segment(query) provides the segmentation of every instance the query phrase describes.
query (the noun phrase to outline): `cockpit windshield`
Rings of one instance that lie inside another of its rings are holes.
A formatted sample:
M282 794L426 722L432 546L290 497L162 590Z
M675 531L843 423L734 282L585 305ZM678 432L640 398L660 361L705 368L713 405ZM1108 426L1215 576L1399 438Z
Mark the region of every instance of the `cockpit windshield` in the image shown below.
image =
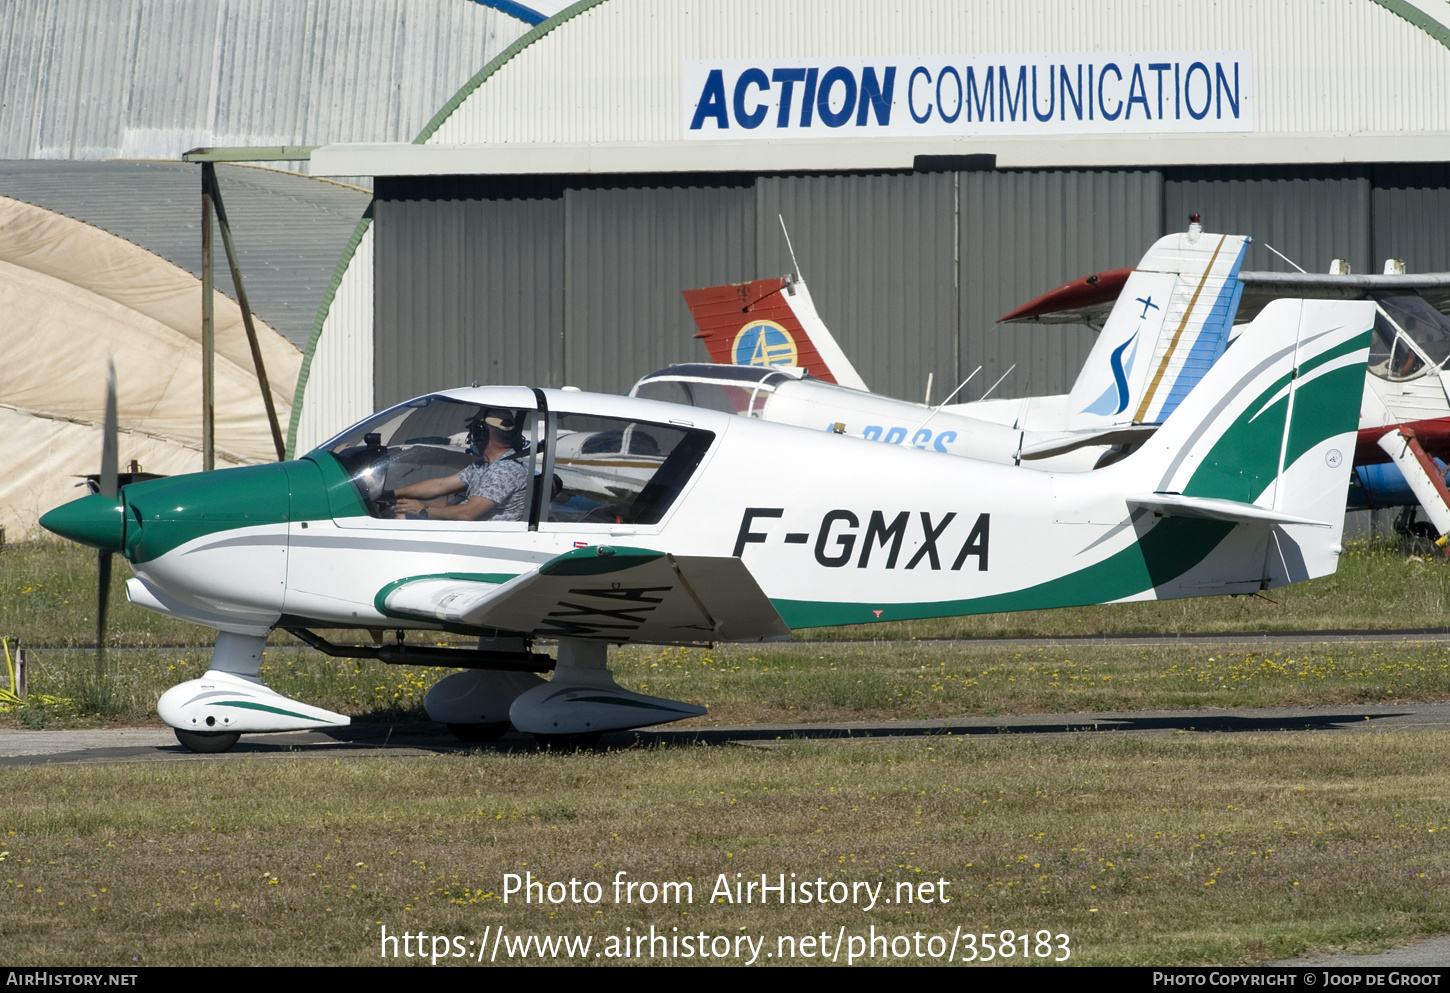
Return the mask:
M538 422L535 411L490 407L442 396L427 396L381 412L323 445L345 468L375 517L396 517L397 491L434 480L457 477L482 461L492 433L500 439L493 448L494 461L514 463L494 472L495 477L509 477L509 493L498 492L498 482L490 492L500 498L482 519L497 521L524 521L528 518L529 482L535 474ZM465 503L470 495L468 483L460 483L458 491L432 497L448 506Z
M1369 359L1369 371L1380 378L1399 381L1417 377L1444 363L1450 356L1450 321L1417 294L1377 297L1375 334Z
M531 529L552 524L658 524L700 464L716 435L688 426L567 412L501 408L435 395L414 400L380 413L327 442L322 447L343 466L374 518L502 522L526 522ZM479 516L458 509L477 497L492 505Z

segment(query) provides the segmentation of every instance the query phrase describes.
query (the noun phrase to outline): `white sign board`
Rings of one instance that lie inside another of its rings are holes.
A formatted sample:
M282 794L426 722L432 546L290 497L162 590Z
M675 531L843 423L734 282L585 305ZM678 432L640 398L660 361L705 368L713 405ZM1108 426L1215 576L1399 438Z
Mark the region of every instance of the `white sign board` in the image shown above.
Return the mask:
M684 135L698 139L939 136L1241 132L1253 130L1253 84L1251 54L1246 51L1107 53L844 59L702 60L683 63Z

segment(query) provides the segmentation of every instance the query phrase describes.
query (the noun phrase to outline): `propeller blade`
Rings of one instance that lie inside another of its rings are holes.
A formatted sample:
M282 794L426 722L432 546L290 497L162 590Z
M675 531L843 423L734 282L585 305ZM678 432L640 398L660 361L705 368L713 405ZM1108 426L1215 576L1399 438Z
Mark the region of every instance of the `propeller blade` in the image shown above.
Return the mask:
M119 492L118 469L118 438L117 385L114 361L108 357L107 385L102 456L98 491L105 497L114 499ZM100 551L98 559L98 594L96 674L99 683L105 679L105 648L109 591L111 582L112 552Z
M118 492L118 432L116 375L113 360L108 358L107 389L105 412L103 445L99 485L101 494L109 498L114 498Z
M98 680L105 680L105 649L109 590L111 582L112 552L102 551L98 555L98 595L96 672Z

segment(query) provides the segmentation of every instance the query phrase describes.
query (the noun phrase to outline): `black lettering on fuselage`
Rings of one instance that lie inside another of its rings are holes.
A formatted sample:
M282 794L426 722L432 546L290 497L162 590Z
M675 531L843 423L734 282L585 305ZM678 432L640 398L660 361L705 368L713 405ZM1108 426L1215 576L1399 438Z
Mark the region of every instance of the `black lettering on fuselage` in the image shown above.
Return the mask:
M830 556L826 555L826 546L831 534L832 525L838 521L846 522L849 527L854 528L859 526L859 520L854 513L847 510L833 510L824 516L815 546L815 558L821 565L834 568L843 566L850 560L856 539L856 534L844 530L837 537L837 544L842 548L838 555Z
M886 564L887 570L895 567L905 533L909 516L907 511L900 512L888 528L883 513L877 510L872 512L868 527L862 543L862 551L857 567L862 568L867 566L873 546L873 540L884 548L888 538L892 539L892 545Z
M765 543L768 536L762 532L752 532L750 528L754 518L779 518L783 516L784 508L745 508L732 555L737 558L741 556L747 543Z
M549 612L541 622L554 630L558 636L588 637L611 631L635 631L648 620L644 615L655 609L654 605L663 602L664 597L647 595L668 593L673 587L649 587L645 588L589 588L571 589L570 593L577 596L598 598L616 604L629 603L629 606L595 606L567 601L558 601L555 610Z
M951 567L953 571L959 570L968 556L978 556L978 571L988 571L989 513L981 513Z
M937 527L933 529L929 512L920 512L924 535L922 546L907 564L906 569L913 569L925 555L930 557L930 569L935 570L940 570L940 564L937 553L936 542L946 528L956 516L955 512L949 512Z

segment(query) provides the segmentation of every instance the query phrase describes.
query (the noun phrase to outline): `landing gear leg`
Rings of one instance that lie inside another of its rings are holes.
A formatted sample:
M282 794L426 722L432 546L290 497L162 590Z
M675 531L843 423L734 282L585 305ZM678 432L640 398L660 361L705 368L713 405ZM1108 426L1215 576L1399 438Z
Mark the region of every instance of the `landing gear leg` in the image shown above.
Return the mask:
M267 634L253 635L219 632L208 671L200 678L170 688L158 701L158 715L175 730L180 744L193 751L207 753L225 752L235 744L241 733L289 731L348 725L350 718L284 696L268 688L258 676Z
M519 731L534 734L545 747L585 747L587 737L596 738L602 732L654 725L705 714L705 707L631 692L619 687L607 668L607 643L571 638L560 638L554 679L517 697L510 709L511 722Z

